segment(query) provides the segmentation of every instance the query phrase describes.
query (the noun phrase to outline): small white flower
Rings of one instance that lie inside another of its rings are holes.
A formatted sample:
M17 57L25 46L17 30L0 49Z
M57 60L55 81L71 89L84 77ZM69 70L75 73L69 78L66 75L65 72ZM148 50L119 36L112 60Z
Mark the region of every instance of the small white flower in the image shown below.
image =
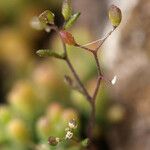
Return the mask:
M73 119L69 121L68 126L72 129L76 129L77 128L77 124L75 120Z
M51 30L51 27L47 26L46 25L45 30L48 34Z
M71 139L73 137L73 133L70 131L69 130L66 134L65 139Z
M115 77L111 80L112 85L116 85L115 84L117 80L117 76L113 76Z
M56 141L59 143L60 142L60 138L56 137Z

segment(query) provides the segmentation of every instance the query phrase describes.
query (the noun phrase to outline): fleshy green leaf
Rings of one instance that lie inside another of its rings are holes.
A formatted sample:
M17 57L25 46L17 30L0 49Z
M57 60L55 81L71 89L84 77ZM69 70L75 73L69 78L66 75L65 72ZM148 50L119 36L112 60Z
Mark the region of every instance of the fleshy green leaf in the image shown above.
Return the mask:
M47 49L41 49L43 50L39 50L35 53L39 56L42 57L53 57L61 59L64 59L64 54L58 54Z
M62 14L65 20L67 21L70 17L72 14L71 0L64 0L62 7Z
M80 15L80 12L76 13L70 17L70 18L66 23L64 27L66 29L67 29L73 26L76 21Z

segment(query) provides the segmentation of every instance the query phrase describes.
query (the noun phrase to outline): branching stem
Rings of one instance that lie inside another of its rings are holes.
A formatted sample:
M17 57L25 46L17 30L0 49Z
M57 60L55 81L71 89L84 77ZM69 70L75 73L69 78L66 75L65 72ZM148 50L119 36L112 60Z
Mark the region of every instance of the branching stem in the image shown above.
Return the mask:
M64 59L66 62L74 77L79 85L80 89L81 87L82 92L87 99L90 104L91 102L92 97L90 95L81 81L79 77L72 64L70 60L67 52L66 45L63 40L59 33L59 30L56 26L54 29L59 35L63 46L64 54L65 55Z
M106 40L113 32L116 28L114 28L103 38L102 38L100 43L97 48L94 49L94 50L78 44L74 45L77 47L79 47L83 49L92 53L94 57L97 69L98 77L97 76L97 81L95 89L93 95L91 96L80 79L80 78L74 68L70 60L67 52L66 45L63 40L59 33L59 30L56 26L52 28L59 34L63 47L64 53L64 59L66 62L75 79L79 86L81 90L83 95L85 96L87 100L90 104L91 106L91 110L90 117L88 125L88 139L89 137L90 141L93 141L94 135L93 135L95 123L95 114L96 110L95 109L96 99L101 83L101 82L103 78L103 74L102 74L100 65L98 57L98 51L103 44Z
M98 51L103 44L111 34L115 31L116 27L113 27L112 30L110 30L101 40L101 42L100 45L95 49L98 53Z
M102 76L103 76L101 71L100 64L98 59L97 52L93 53L95 60L97 68L98 74L97 82L95 90L92 98L93 100L94 101L95 101L99 88L101 80L102 80Z

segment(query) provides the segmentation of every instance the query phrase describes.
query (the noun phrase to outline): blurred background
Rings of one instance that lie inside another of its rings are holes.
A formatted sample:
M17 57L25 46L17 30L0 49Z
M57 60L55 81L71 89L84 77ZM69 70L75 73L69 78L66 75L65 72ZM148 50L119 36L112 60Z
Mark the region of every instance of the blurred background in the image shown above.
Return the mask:
M56 147L51 147L47 144L47 140L50 135L62 137L64 136L67 123L70 119L75 118L78 122L78 128L75 134L77 138L82 139L86 138L86 131L90 108L84 97L76 91L70 89L63 81L64 75L71 74L65 63L51 58L39 58L35 53L38 49L47 48L58 51L62 50L60 42L58 38L53 32L47 33L43 31L37 31L31 27L32 18L38 15L45 10L48 9L55 13L55 21L58 26L62 26L63 18L61 14L61 8L62 0L1 0L0 3L0 150L47 150L51 149L66 150L80 150L79 146L71 142L66 142ZM99 56L101 60L101 65L104 73L107 78L112 79L115 74L118 79L116 85L112 86L103 80L97 99L96 110L96 119L97 123L95 127L95 149L100 150L149 150L150 146L150 56L150 0L144 0L122 1L114 0L74 0L73 3L74 12L80 11L81 15L74 27L70 30L78 42L83 44L102 37L112 28L108 20L107 10L111 4L117 5L122 9L123 17L122 23L106 42L102 48ZM96 81L96 67L94 61L91 56L80 49L68 46L68 52L74 66L90 93L92 93L94 89Z

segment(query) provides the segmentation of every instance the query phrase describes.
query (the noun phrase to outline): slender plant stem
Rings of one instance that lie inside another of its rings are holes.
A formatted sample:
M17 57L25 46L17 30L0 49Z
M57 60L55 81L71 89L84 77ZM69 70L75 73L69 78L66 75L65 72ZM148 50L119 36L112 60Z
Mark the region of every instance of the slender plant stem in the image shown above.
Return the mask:
M68 66L70 69L76 80L80 86L80 87L82 90L82 91L86 97L89 102L91 103L91 97L82 83L79 77L73 67L68 57L67 57L66 61L68 65Z
M96 86L95 91L94 89L94 93L92 97L92 101L91 108L93 110L91 110L89 122L88 127L88 135L91 141L92 139L93 141L94 134L93 136L94 132L93 129L94 131L95 121L95 117L96 109L95 111L96 107L95 109L96 101L96 97L98 93L100 85L102 78L102 74L99 61L98 58L96 50L94 53L93 51L93 55L96 63L98 75Z
M111 34L115 31L116 27L113 27L112 30L109 31L101 40L101 42L100 44L96 49L97 52L99 49L107 39Z
M97 52L96 52L94 53L93 54L95 59L98 72L98 76L102 75L101 69L100 68L100 64L98 58Z
M100 85L102 78L103 75L102 74L99 61L98 59L97 52L93 53L95 60L98 72L98 75L96 87L92 98L93 100L94 102L95 100L97 95Z
M77 44L74 46L81 48L85 50L93 53L94 50L86 47L82 45L78 44Z
M89 121L87 129L87 133L88 137L92 143L94 137L94 133L95 119L95 104L96 103L92 102L91 107L91 111L89 119Z
M87 99L88 102L91 103L91 96L90 95L81 81L72 64L68 56L67 49L66 50L66 45L63 40L59 33L59 31L57 27L55 30L59 35L62 43L65 56L64 59L66 62L73 75L80 87L83 93Z

